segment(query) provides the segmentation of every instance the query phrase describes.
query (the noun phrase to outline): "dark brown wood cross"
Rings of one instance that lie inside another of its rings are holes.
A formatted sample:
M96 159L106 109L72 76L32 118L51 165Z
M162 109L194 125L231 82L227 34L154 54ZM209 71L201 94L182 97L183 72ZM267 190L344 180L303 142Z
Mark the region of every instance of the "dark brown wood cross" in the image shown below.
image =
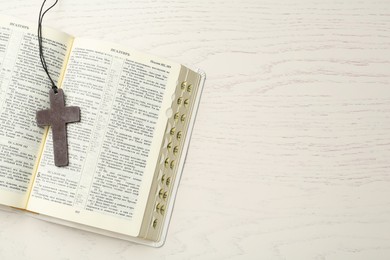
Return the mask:
M80 108L75 106L69 107L65 107L64 93L62 89L57 89L57 93L51 88L50 93L50 109L45 110L37 111L36 117L38 126L51 126L52 130L53 141L54 159L56 166L67 166L69 161L68 156L68 150L66 125L67 123L78 122L80 121Z

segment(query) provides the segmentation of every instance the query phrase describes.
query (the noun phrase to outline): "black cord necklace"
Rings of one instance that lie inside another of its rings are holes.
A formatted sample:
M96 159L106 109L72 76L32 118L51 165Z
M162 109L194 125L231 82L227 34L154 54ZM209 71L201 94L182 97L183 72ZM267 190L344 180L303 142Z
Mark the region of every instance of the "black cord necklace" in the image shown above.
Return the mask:
M40 60L43 68L51 82L52 86L52 88L56 94L58 88L50 75L46 62L43 52L43 48L42 31L42 25L43 19L45 14L55 6L58 2L58 0L57 0L47 9L42 13L44 7L46 2L46 0L44 0L44 1L40 9L39 17L38 22L38 36L39 52Z
M50 109L37 111L36 118L38 126L51 126L53 139L54 161L56 166L67 166L69 162L68 155L68 150L66 124L68 123L80 121L80 108L75 106L71 107L66 107L65 104L63 89L58 88L51 76L44 56L43 49L42 20L45 14L57 4L58 0L42 13L46 0L44 0L40 10L38 24L38 35L39 53L41 64L51 83L51 88L49 92L50 100Z

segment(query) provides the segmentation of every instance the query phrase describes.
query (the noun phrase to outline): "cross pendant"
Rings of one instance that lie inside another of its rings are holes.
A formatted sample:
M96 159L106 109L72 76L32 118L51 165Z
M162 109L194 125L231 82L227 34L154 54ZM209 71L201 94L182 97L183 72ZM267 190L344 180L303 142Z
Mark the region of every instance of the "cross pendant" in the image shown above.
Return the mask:
M73 106L69 107L65 107L64 94L62 89L58 89L56 94L52 88L49 93L50 97L50 109L43 110L37 111L36 118L38 126L51 126L52 130L53 142L54 157L55 165L59 167L68 165L68 150L66 125L67 123L78 122L80 121L80 108Z

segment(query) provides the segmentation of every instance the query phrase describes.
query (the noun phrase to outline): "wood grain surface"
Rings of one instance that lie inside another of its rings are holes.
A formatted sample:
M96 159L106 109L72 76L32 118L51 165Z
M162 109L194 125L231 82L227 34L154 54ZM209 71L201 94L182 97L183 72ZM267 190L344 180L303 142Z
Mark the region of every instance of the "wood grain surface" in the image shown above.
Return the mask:
M19 214L0 212L0 259L295 259L390 259L390 1L269 1L253 0L231 1L194 1L60 0L59 5L45 17L45 24L75 35L116 42L204 70L208 75L166 243L162 248L156 249L44 222ZM41 0L0 0L1 13L36 22Z

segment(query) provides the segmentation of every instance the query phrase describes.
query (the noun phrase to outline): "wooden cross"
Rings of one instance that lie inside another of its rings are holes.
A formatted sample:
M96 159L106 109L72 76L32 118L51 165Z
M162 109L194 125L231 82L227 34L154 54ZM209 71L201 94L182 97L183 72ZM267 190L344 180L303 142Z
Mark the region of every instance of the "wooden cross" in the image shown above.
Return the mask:
M51 126L52 128L54 159L56 166L68 166L68 150L66 125L67 123L78 122L80 121L80 108L75 106L69 107L65 107L64 94L62 89L57 89L57 94L52 88L49 93L50 97L50 109L45 110L37 111L36 118L38 126Z

